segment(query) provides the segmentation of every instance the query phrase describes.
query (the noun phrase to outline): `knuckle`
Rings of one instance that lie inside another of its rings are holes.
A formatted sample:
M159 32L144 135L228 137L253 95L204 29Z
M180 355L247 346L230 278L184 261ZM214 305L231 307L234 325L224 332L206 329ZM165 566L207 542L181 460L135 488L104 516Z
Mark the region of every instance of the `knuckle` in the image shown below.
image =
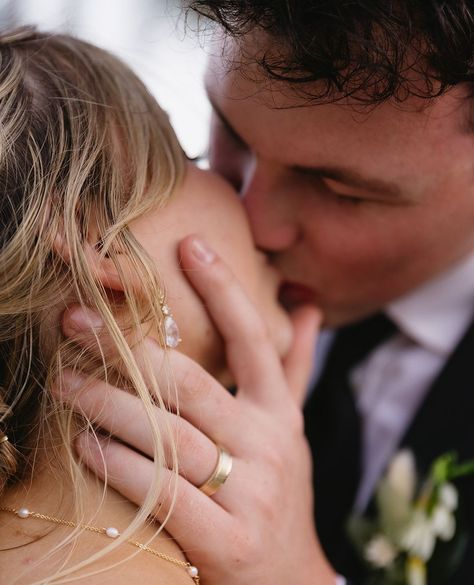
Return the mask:
M248 340L248 343L256 347L263 348L272 344L269 332L265 324L256 311L250 313L252 314L247 313L244 319L240 319L233 333L228 335L228 343L230 348L234 343L236 346L241 344L243 340ZM248 367L252 367L250 363Z
M203 462L203 466L209 459L210 453L205 442L199 438L199 434L196 432L195 428L182 419L180 419L182 424L178 425L175 432L175 440L177 449L185 459ZM212 448L211 456L215 456L215 450ZM210 473L212 472L212 461Z
M226 288L230 286L239 286L235 277L232 271L222 259L218 258L214 264L214 269L212 272L212 276L213 284L223 288Z
M269 470L272 475L278 475L284 467L284 463L281 450L273 444L267 444L264 448L262 453L262 457L264 462L265 467Z
M214 294L219 294L222 292L226 292L233 287L238 285L237 281L232 271L221 258L217 258L215 262L204 271L198 271L196 275L201 280L201 284L206 289Z
M180 387L180 395L181 399L185 396L188 398L204 397L210 390L210 379L209 375L205 370L193 363L185 367L182 373Z
M279 501L278 490L274 484L268 484L265 488L265 493L261 492L256 499L256 504L259 516L262 520L262 524L267 527L274 526L278 515L278 503Z
M270 335L268 327L260 317L259 317L252 320L252 336L254 345L266 344L270 343Z
M194 439L192 434L189 430L185 424L176 425L174 431L174 438L177 449L182 452L187 452L191 451L194 452L196 448ZM181 418L182 423L184 422Z

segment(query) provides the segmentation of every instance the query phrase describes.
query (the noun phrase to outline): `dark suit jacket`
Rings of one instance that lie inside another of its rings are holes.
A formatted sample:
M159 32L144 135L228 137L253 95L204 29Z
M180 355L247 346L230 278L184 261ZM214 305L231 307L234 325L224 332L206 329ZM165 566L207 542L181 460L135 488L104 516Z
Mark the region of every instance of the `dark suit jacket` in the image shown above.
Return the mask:
M414 452L420 473L426 472L437 457L449 451L457 451L461 461L474 458L474 322L469 329L435 381L400 444L400 448L407 447ZM318 460L322 458L322 467L327 473L328 466L324 467L324 445L317 445L318 437L314 424L325 419L323 414L314 412L318 405L317 395L312 395L305 409L306 428L314 459L315 507L315 522L325 527L319 534L324 548L335 569L356 585L366 583L366 570L346 537L345 521L350 513L350 507L343 503L341 512L338 499L340 488L349 486L354 501L359 479L350 465L338 467L335 461L332 489L325 489L318 497ZM441 566L435 568L429 576L428 584L467 585L474 583L474 480L473 476L456 481L461 500L460 519L466 534L466 541L461 563L455 573L447 576L448 568L441 556ZM359 437L347 436L347 444L355 449L351 457L360 458ZM340 500L344 502L345 495Z

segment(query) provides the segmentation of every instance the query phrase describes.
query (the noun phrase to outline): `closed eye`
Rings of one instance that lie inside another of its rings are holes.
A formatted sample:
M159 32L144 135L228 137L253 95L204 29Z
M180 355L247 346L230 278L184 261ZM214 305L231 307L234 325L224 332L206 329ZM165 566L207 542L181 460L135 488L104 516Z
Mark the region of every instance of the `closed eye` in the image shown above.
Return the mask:
M224 115L223 113L212 100L213 99L209 98L210 100L213 111L217 119L222 126L228 136L239 146L243 148L247 148L247 144L230 123Z

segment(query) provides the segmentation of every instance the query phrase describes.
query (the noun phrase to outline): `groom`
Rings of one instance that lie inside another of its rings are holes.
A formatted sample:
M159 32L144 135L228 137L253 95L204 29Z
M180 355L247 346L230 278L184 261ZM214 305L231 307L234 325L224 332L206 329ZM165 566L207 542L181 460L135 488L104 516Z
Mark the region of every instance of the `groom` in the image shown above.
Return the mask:
M257 465L251 488L224 492L214 508L191 490L174 513L179 519L168 527L201 571L204 584L249 585L321 585L337 583L339 573L356 584L365 582L364 565L346 538L345 525L353 512L374 514L373 497L379 479L396 452L406 446L413 451L422 474L439 455L455 450L463 460L474 456L474 377L472 370L474 351L474 146L472 94L474 75L474 5L466 0L441 1L351 2L312 0L237 2L196 0L192 6L221 24L220 44L210 60L206 83L213 110L210 156L211 167L229 180L241 191L256 242L287 280L282 294L289 305L313 303L322 309L327 327L337 330L326 347L325 364L305 409L305 425L313 456L317 537L310 522L311 498L302 480L307 475L306 459L295 454L301 448L298 424L280 424L292 449L271 453L273 475L259 478ZM200 255L183 246L184 265L191 268L190 279L214 311L240 311L224 292L225 267L199 242ZM474 581L474 484L465 479L457 484L464 502L464 521L469 537L456 573L440 577L440 582L461 585ZM255 461L265 440L264 409L253 417L257 405L242 401L235 413L236 427L251 410L241 431L255 438ZM111 451L110 462L117 488L138 503L145 489L146 472L127 476L125 463L120 469ZM229 513L229 525L221 522L222 507ZM203 418L216 416L212 409L200 412ZM201 518L201 525L192 525L191 516ZM203 524L216 527L214 531L202 531ZM76 314L76 330L83 325ZM235 468L228 481L238 476Z

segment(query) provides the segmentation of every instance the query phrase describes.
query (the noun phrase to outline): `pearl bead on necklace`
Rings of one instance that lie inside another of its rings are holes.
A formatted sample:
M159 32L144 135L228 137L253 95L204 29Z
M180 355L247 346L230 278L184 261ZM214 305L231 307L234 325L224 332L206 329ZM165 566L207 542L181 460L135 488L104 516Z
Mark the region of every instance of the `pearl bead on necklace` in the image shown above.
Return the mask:
M0 507L0 511L12 513L22 519L34 518L73 528L81 528L88 531L106 535L108 537L114 539L120 536L119 530L113 526L105 528L96 527L85 524L82 524L57 518L36 512L30 511L27 507L14 508ZM199 572L197 568L186 561L182 561L151 548L144 544L129 538L126 542L131 545L142 550L185 569L196 585L199 585L200 581Z

